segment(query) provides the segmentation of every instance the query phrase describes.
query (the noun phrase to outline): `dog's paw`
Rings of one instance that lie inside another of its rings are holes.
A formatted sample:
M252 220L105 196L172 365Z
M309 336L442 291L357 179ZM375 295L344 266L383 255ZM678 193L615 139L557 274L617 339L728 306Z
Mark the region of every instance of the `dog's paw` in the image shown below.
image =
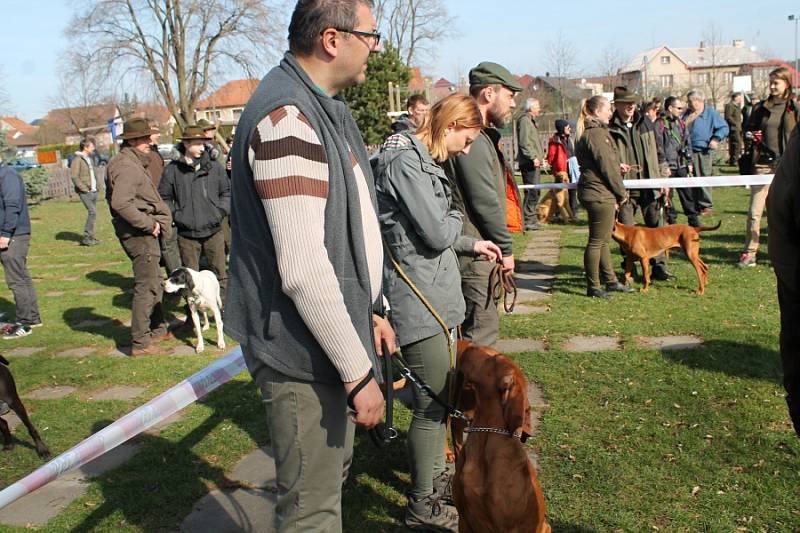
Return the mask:
M224 341L222 342L217 344L218 348L222 350L224 350L226 347L226 345Z
M207 323L203 325L202 330L203 331L208 331L210 328L210 324Z
M48 460L51 456L51 452L45 447L44 447L40 449L37 449L37 453L40 458L44 460Z
M204 345L197 345L195 349L196 353L202 353L204 350Z

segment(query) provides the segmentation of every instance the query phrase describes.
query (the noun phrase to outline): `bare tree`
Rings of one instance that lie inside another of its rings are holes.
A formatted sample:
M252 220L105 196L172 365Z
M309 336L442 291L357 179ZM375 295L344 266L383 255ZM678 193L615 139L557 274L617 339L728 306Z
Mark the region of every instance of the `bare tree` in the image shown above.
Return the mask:
M1 64L0 66L0 114L10 113L11 105L11 101L9 96L5 88L6 86L6 80L7 78Z
M74 51L63 54L60 63L57 92L52 99L53 104L61 109L60 113L68 124L69 128L79 132L88 127L104 125L96 122L100 120L106 120L113 117L98 117L96 113L90 112L90 108L98 105L111 103L113 99L110 95L107 75L108 65L103 68L95 68L87 55L81 51Z
M236 69L250 77L260 75L269 60L273 59L282 42L277 24L281 19L280 12L265 0L83 0L69 27L68 36L78 48L88 51L92 66L112 65L109 72L122 81L140 76L154 88L181 128L194 121L194 109L215 76L229 76Z
M614 43L609 43L601 49L598 64L601 71L601 75L605 78L604 85L604 89L608 90L617 85L620 78L619 72L626 64L626 55L618 45Z
M435 45L453 34L455 19L449 13L447 8L442 0L376 0L374 14L386 35L386 40L399 50L400 56L407 65L412 66L416 62L422 62L429 61L435 58Z
M713 107L717 107L718 101L725 93L725 85L724 73L720 68L723 63L724 57L723 38L720 30L716 24L712 23L705 28L700 48L701 57L709 70L700 74L705 79L703 84L708 92L708 96Z
M559 95L560 112L563 114L565 109L564 88L564 83L569 76L572 75L576 67L576 61L577 53L574 44L564 35L563 31L559 31L555 38L545 44L545 61L549 74L556 77L556 81L555 85L558 87Z

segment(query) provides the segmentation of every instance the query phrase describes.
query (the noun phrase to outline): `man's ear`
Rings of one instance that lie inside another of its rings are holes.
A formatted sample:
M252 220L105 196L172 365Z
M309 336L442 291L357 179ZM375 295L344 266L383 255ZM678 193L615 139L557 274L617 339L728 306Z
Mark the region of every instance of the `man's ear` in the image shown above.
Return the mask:
M321 35L321 42L322 48L332 59L338 56L342 36L341 33L333 28L326 28Z

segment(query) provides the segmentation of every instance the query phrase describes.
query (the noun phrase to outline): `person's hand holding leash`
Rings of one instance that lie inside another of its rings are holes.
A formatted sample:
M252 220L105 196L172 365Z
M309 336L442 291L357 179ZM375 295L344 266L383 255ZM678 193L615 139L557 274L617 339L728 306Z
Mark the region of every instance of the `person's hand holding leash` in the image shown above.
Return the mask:
M159 223L155 223L155 224L151 233L154 237L158 237L159 236L161 232L161 228Z
M494 242L486 240L488 241L477 241L474 246L473 250L476 256L481 256L486 260L490 262L495 262L499 259L502 259L502 251Z
M396 339L395 333L391 325L387 319L373 313L373 321L374 339L376 351L379 356L383 356L390 355L397 350ZM386 343L389 354L384 354L382 348L382 341Z
M513 272L515 269L515 262L513 254L508 256L502 257L502 258L501 262L504 268L505 269Z
M10 238L8 237L4 236L0 237L0 250L4 250L8 249L10 242Z
M364 377L356 381L344 383L345 390L348 396L349 417L355 424L364 426L369 429L375 426L381 421L384 410L384 398L379 386L374 377L372 369Z

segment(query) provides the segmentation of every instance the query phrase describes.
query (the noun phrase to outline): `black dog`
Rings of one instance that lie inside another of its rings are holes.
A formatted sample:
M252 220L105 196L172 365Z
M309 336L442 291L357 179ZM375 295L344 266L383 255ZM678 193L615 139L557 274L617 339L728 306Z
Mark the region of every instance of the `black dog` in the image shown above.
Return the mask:
M0 355L0 391L0 414L5 414L9 408L14 411L26 427L35 444L37 452L40 458L44 459L48 459L51 454L48 448L42 440L29 418L25 408L17 393L15 381L8 367L10 362ZM2 450L7 451L13 449L14 445L8 423L0 416L0 432L2 432L4 445Z

